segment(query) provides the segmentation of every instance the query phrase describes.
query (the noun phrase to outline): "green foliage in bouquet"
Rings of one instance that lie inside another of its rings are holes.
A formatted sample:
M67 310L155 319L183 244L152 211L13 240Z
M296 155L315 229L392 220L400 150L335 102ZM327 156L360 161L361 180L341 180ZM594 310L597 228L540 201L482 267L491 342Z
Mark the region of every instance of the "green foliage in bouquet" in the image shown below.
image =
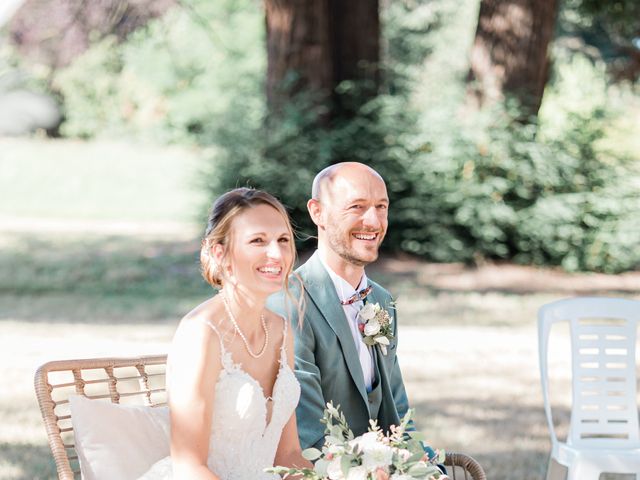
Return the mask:
M286 478L292 475L298 475L307 480L377 480L381 479L402 480L436 480L444 477L436 463L444 463L444 452L439 450L434 458L428 458L421 442L421 435L414 431L406 431L410 423L412 411L407 412L399 425L391 427L391 432L385 434L372 419L368 433L355 437L350 429L343 413L329 401L326 407L322 421L325 425L325 443L321 450L311 448L303 451L303 456L310 461L315 461L314 468L292 468L277 466L266 471L279 474Z

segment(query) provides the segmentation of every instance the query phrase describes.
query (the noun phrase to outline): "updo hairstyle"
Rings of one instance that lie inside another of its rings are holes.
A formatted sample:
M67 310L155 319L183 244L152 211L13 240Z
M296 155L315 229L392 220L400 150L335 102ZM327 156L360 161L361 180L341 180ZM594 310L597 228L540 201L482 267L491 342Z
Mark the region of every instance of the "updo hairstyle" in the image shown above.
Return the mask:
M202 241L200 256L201 272L204 279L215 288L219 289L223 287L224 275L222 265L219 265L211 254L211 248L218 243L226 247L222 263L224 264L229 251L228 247L231 243L231 226L234 218L243 212L258 205L269 205L282 215L291 239L290 244L292 262L284 278L288 278L292 271L296 253L293 230L285 208L275 197L264 191L244 187L234 189L220 196L214 203L210 211L204 237Z

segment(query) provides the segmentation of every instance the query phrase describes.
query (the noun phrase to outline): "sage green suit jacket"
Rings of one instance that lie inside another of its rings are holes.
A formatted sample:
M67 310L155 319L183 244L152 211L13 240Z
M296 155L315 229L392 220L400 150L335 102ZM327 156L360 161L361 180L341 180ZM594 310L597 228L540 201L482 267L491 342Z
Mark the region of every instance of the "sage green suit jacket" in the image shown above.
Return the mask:
M291 319L295 333L295 374L301 385L301 397L296 412L298 430L302 448L321 447L324 437L324 425L320 423L326 403L332 401L334 405L339 405L355 435L360 435L368 430L370 417L368 396L360 363L351 331L333 283L316 252L308 261L296 270L304 283L305 309L303 323L299 325L297 313L282 292L270 297L268 307L280 314ZM398 424L400 418L408 411L408 401L396 355L397 345L397 320L390 293L379 285L368 280L374 288L367 298L367 302L378 303L389 312L393 319L393 338L384 355L378 346L373 347L382 392L382 402L377 416L378 424L387 431L390 425ZM300 288L294 280L291 290L295 297L299 296Z

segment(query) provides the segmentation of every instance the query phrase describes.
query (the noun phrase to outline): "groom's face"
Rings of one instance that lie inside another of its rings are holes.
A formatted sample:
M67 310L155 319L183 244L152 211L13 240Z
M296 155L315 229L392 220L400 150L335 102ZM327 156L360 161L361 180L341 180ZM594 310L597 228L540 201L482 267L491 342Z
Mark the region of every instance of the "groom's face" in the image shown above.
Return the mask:
M364 266L376 260L378 256L378 249L383 240L387 230L388 221L387 216L389 203L385 184L379 177L368 172L358 171L353 174L338 175L325 190L321 199L326 246L340 257L353 265Z

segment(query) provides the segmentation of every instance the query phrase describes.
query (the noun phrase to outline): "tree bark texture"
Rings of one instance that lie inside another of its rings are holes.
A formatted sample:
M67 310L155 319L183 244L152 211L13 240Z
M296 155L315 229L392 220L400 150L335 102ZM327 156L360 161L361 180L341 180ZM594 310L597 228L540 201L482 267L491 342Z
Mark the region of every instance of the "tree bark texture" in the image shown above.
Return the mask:
M540 107L545 86L549 75L550 61L548 53L548 47L553 38L558 7L558 0L481 0L479 16L475 39L471 52L471 65L469 75L469 97L479 106L502 100L506 96L515 96L520 102L525 116L536 115Z
M340 101L334 89L344 80L366 81L370 87L369 95L376 94L379 81L378 67L380 43L380 30L378 0L265 0L268 62L267 77L267 98L271 110L277 110L300 91L310 91L323 101L332 101L334 107L340 108Z

